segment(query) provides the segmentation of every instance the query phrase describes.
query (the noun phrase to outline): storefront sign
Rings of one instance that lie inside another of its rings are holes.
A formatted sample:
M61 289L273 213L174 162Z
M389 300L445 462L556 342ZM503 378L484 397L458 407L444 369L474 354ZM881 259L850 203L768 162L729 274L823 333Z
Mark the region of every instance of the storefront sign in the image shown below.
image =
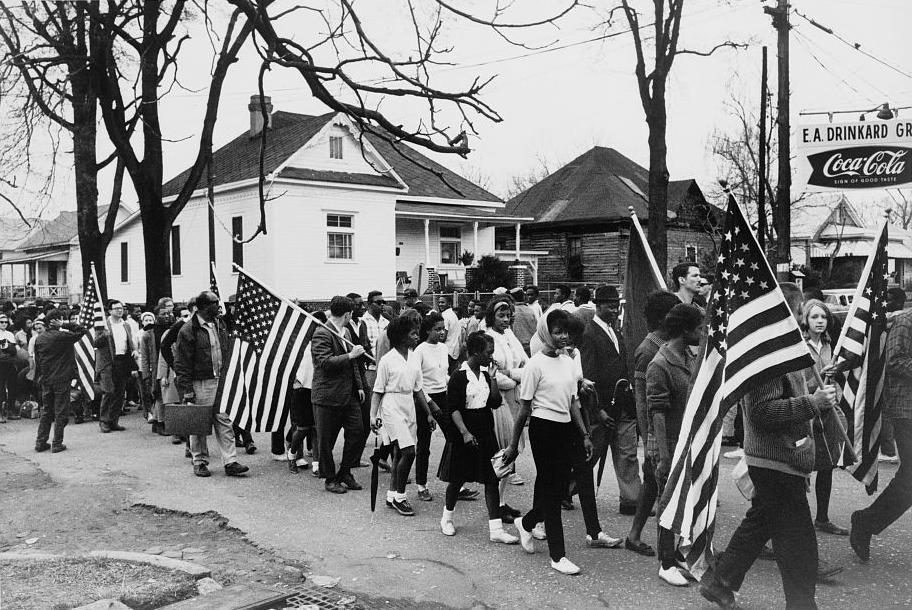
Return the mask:
M853 189L897 188L912 184L912 120L895 119L886 121L877 120L849 123L799 126L797 132L797 148L800 153L798 164L799 177L806 185L806 191L823 191Z

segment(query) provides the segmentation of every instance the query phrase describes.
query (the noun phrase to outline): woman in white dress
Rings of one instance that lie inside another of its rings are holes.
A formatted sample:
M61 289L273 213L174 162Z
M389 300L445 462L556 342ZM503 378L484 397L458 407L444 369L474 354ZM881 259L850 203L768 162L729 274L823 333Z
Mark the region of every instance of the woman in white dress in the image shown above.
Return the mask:
M379 362L373 391L371 409L371 427L381 438L383 444L393 446L394 452L391 468L390 488L387 494L387 505L404 516L414 516L415 512L405 494L408 476L415 458L415 448L417 436L416 412L428 419L429 423L433 421L432 412L439 414L440 410L433 402L426 401L422 389L422 374L410 352L418 343L418 330L409 319L400 317L392 321L386 329L391 349Z
M495 434L500 448L504 449L509 446L512 436L515 418L520 409L518 394L523 368L529 360L521 343L510 328L513 315L513 300L506 295L494 299L489 303L485 320L487 325L486 333L494 340L494 348L493 361L496 368L495 381L502 394L504 408L494 411ZM505 523L511 523L522 513L506 504L507 484L521 485L525 482L514 472L500 481L501 516ZM521 453L525 443L523 435L519 449Z

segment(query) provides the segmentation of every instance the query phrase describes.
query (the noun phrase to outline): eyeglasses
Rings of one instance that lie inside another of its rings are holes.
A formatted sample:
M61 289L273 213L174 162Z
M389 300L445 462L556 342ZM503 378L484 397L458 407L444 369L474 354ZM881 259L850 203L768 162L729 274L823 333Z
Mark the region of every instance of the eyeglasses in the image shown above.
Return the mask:
M0 320L0 324L9 324L9 321L7 320Z

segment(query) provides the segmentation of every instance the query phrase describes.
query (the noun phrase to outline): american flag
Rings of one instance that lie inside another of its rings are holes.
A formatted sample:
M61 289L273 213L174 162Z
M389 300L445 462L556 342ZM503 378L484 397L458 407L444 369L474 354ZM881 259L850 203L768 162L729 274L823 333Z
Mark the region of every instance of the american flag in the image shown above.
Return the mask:
M105 327L105 316L104 307L98 289L93 265L92 270L86 283L78 322L80 326L89 330L75 345L75 354L78 379L90 400L94 400L95 396L94 384L95 372L94 328Z
M221 299L221 295L219 287L217 278L215 262L210 260L209 272L210 270L210 289L215 295Z
M856 479L865 484L869 494L877 489L878 459L882 418L882 402L885 379L886 315L887 290L889 277L887 248L888 242L887 224L883 223L875 248L869 256L835 351L835 362L849 361L858 365L836 377L842 393L840 407L855 422L850 437L858 462L852 472Z
M718 467L724 413L750 389L789 372L813 366L814 362L772 271L734 198L730 195L716 271L716 283L706 316L708 331L706 350L688 400L668 482L662 499L666 506L659 523L681 537L680 547L693 574L699 577L706 568L711 555L718 493Z
M227 414L239 427L256 431L281 431L288 415L284 408L286 396L303 357L307 332L313 320L289 302L274 295L244 272L239 270L234 334L226 373L220 381L215 401L220 412Z

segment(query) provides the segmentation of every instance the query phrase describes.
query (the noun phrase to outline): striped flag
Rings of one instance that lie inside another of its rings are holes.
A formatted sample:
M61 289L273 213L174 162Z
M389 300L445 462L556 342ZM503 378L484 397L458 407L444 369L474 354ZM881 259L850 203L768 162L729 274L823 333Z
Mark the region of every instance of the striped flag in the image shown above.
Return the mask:
M718 492L718 467L722 433L722 419L726 411L751 388L788 373L813 366L814 362L772 271L734 198L729 196L724 232L716 269L716 283L706 316L708 332L706 349L689 397L669 477L663 496L664 509L659 524L680 536L680 547L692 572L697 577L701 576L711 558Z
M666 289L666 285L660 273L637 216L632 212L625 272L622 307L623 309L622 328L625 344L628 348L628 370L633 371L636 350L648 333L645 314L646 297L653 292Z
M95 396L94 382L95 376L95 365L94 328L105 327L105 316L104 307L98 289L94 266L92 264L91 272L85 286L84 295L80 308L79 325L89 331L75 344L75 354L78 379L90 400L94 400Z
M209 269L210 273L210 289L221 301L221 293L219 288L217 276L215 262L210 260L210 265Z
M303 357L307 332L313 319L286 300L275 295L238 268L239 276L235 312L235 329L226 373L220 380L215 402L220 412L227 414L239 427L258 432L283 430L286 419L285 399Z
M885 382L886 314L887 289L889 280L887 247L888 243L887 223L883 222L875 247L868 259L834 352L836 364L847 361L858 366L836 376L836 382L842 393L840 406L852 422L849 437L858 461L852 472L856 479L864 483L869 494L875 493L877 487L883 392Z

